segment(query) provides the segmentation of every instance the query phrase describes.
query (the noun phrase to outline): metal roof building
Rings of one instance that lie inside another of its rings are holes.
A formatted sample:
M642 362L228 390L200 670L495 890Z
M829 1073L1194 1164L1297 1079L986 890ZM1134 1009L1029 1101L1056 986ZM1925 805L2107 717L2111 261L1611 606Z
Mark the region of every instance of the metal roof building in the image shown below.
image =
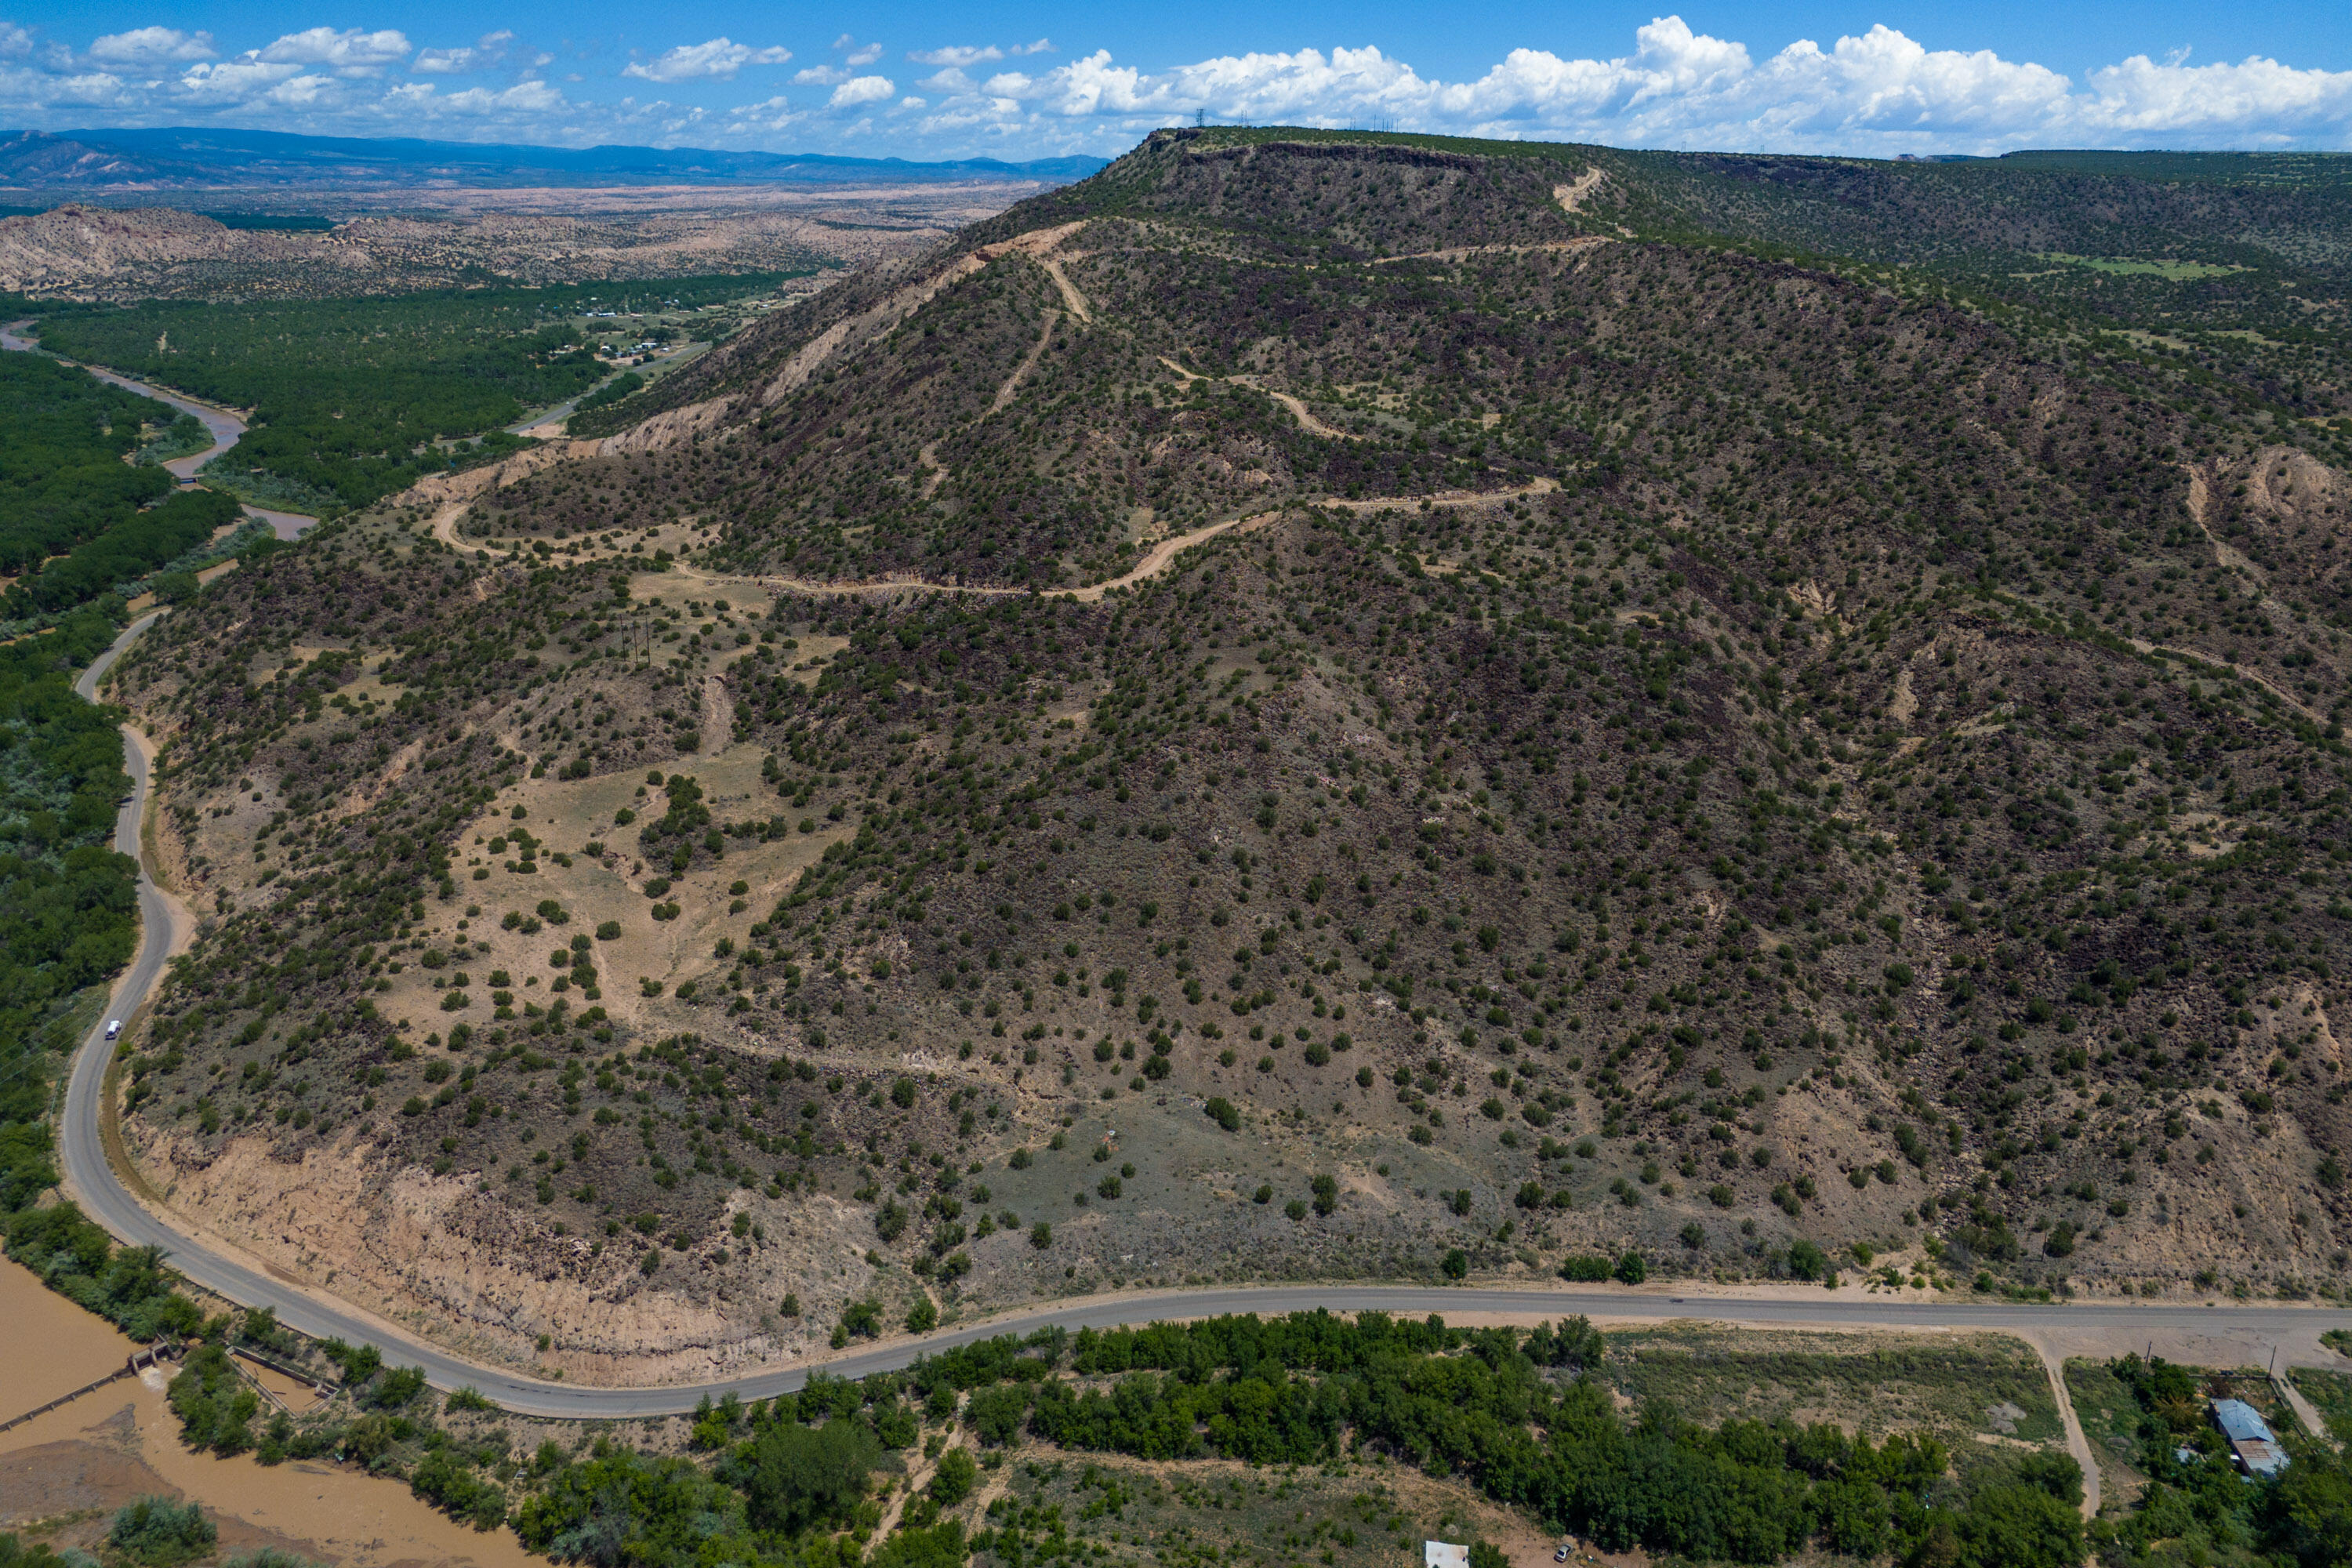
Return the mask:
M2243 1402L2233 1398L2212 1401L2211 1415L2227 1440L2240 1466L2248 1475L2270 1479L2284 1473L2291 1462L2276 1436L2258 1412Z

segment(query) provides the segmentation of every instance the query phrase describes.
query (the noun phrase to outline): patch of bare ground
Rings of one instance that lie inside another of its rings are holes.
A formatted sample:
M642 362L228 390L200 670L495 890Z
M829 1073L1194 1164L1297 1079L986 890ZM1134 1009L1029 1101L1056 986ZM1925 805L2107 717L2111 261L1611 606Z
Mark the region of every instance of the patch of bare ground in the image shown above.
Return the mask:
M1552 192L1552 198L1565 212L1575 214L1581 204L1598 190L1605 178L1605 171L1595 165L1572 180L1555 185Z

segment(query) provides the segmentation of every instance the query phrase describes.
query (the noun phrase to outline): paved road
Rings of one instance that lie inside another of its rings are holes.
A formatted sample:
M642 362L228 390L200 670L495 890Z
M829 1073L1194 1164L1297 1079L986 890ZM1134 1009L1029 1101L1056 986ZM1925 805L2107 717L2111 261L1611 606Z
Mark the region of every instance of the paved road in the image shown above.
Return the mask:
M1401 1314L1508 1313L1528 1320L1580 1313L1615 1319L1699 1318L1740 1323L1975 1328L2022 1331L2132 1325L2135 1330L2250 1331L2277 1338L2352 1324L2352 1312L2259 1305L2175 1307L1955 1301L1928 1303L1856 1300L1748 1300L1601 1289L1319 1285L1194 1289L1087 1300L1005 1314L991 1321L844 1354L823 1363L761 1367L709 1385L616 1389L572 1385L467 1362L345 1305L208 1247L140 1204L106 1162L100 1135L104 1079L111 1051L100 1025L74 1058L59 1138L66 1184L86 1212L125 1243L159 1245L186 1278L239 1304L274 1307L280 1321L308 1335L377 1344L390 1363L420 1365L436 1388L472 1387L519 1414L576 1418L629 1418L689 1411L705 1394L734 1389L749 1399L797 1390L814 1369L852 1377L905 1367L919 1355L1005 1332L1024 1333L1050 1325L1098 1328L1224 1312L1381 1310ZM155 889L142 858L139 892L144 935L139 956L119 984L110 1016L127 1018L151 994L173 944L174 910ZM125 759L134 787L118 819L117 847L136 857L150 783L143 752L127 743ZM132 624L76 684L85 699L121 652L158 617L152 614Z
M537 427L568 418L574 412L581 400L603 389L632 368L649 382L681 366L685 362L709 349L712 344L696 340L649 359L639 365L614 370L597 384L573 398L527 416L521 421L505 427L509 435L526 435Z

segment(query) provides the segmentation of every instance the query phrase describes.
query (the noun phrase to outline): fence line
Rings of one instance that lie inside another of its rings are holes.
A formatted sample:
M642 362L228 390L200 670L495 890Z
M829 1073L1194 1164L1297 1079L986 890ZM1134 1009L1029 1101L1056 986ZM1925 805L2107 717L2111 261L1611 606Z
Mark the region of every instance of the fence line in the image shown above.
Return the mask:
M229 1353L310 1385L322 1397L332 1393L335 1385L319 1373L277 1357L239 1345L230 1348Z

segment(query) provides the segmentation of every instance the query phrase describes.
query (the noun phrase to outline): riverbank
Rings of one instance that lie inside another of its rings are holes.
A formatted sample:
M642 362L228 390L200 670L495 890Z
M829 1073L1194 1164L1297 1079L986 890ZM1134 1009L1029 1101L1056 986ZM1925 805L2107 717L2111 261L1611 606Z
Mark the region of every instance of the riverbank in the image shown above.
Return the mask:
M248 428L245 418L236 412L145 384L100 366L80 365L99 380L165 405L203 423L213 442L204 450L165 462L163 467L184 486L198 485L197 475L205 464L236 446ZM247 505L247 513L270 525L277 538L290 542L317 524L317 517ZM30 317L0 325L0 351L42 353L37 341L22 336L22 330L31 324ZM61 363L75 364L80 363L51 355Z
M0 1528L58 1548L96 1549L115 1510L142 1495L196 1500L219 1527L219 1558L268 1547L341 1568L545 1568L506 1530L478 1533L417 1500L403 1482L306 1460L264 1468L248 1456L225 1459L184 1449L164 1393L174 1369L168 1363L103 1387L0 1436ZM0 1361L0 1417L27 1409L108 1373L139 1347L99 1319L47 1289L19 1264L0 1259L0 1321L7 1322L17 1353Z

